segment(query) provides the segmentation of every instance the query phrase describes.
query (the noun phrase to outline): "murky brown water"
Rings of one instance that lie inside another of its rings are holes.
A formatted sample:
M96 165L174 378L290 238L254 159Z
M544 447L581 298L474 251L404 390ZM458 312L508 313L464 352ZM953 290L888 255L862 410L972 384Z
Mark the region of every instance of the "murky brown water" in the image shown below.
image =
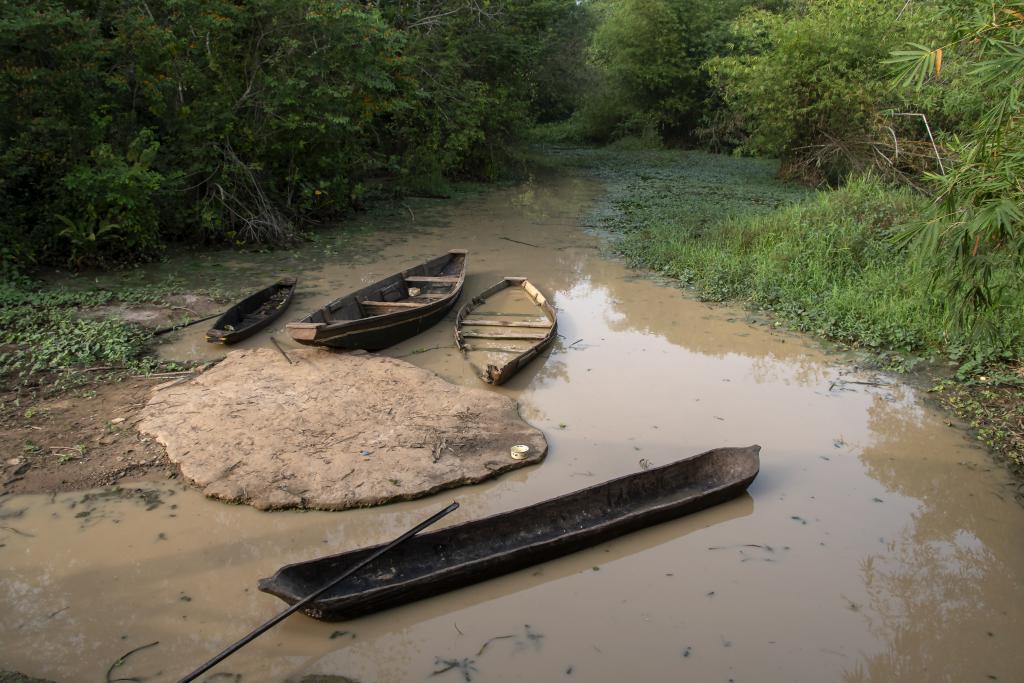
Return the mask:
M584 180L550 177L446 207L413 206L421 232L410 239L392 233L346 237L348 254L373 249L354 264L331 259L335 244L301 277L302 294L288 314L294 318L336 294L453 247L470 249L469 294L507 275L528 275L559 309L560 344L498 390L519 399L523 416L546 432L551 448L546 462L489 483L410 503L341 513L268 513L220 504L166 482L146 485L160 496L83 500L84 494L6 499L0 533L0 664L61 681L101 680L120 654L155 641L109 676L171 682L283 607L254 589L255 581L284 563L391 538L454 498L463 504L450 523L515 508L638 469L643 458L655 465L720 445L762 444L762 471L747 495L725 505L515 574L354 622L330 625L295 616L217 668L251 681L296 680L310 673L341 674L360 681L904 681L1022 681L1024 672L1024 509L1014 502L1005 475L958 430L951 429L907 387L844 383L892 379L856 375L799 338L748 325L736 310L708 308L600 256L597 239L574 227L601 188ZM456 382L484 387L453 348L451 326L443 324L388 351ZM302 253L210 265L243 270L255 282L304 262ZM216 354L198 326L163 348L167 356ZM268 332L245 345L268 345ZM287 347L286 333L272 332Z

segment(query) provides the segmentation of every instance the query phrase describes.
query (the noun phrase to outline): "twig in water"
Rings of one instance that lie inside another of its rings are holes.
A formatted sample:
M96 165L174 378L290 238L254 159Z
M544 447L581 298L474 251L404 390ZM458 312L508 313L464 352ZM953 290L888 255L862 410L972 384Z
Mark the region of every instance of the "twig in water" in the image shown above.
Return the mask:
M7 526L0 526L0 529L12 532L18 535L25 537L34 538L34 535L17 529L13 527Z
M453 622L453 625L455 629L460 635L464 635L464 634L459 627L458 628L457 622Z
M154 642L135 648L120 656L108 669L106 675L106 683L127 682L141 683L142 679L137 677L129 677L112 679L111 676L115 668L122 666L129 657L137 652L159 645L159 640Z
M51 619L58 615L67 610L71 606L66 606L62 608L47 615L47 619Z
M569 344L570 345L566 348L570 348L574 346L578 343L584 340L581 338Z
M287 355L283 349L279 344L275 338L271 335L270 339L273 344L290 365L294 363Z
M392 356L394 358L403 358L433 350L448 348L455 348L455 345L439 345L435 346L415 349L408 353L400 355Z
M216 313L211 315L194 320L192 320L162 328L157 329L152 332L152 336L157 336L174 331L202 322L221 316L221 313Z
M503 639L514 638L514 634L508 634L506 635L496 636L489 639L484 643L478 651L476 656L478 657L482 655L486 648L494 641Z
M195 316L199 316L199 314L191 309L186 307L178 306L171 306L170 308L173 310L183 310Z
M502 236L500 239L523 245L528 246L535 248L542 248L538 245L529 243Z

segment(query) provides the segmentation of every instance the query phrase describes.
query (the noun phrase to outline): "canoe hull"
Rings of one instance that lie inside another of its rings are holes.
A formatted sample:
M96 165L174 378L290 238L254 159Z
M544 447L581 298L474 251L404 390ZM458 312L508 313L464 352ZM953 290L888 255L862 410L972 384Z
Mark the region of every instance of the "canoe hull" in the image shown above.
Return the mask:
M253 294L229 309L217 319L206 335L207 342L229 345L250 337L280 318L292 302L297 282L296 278L283 278L273 285ZM287 293L283 303L269 314L261 317L259 320L238 329L230 330L224 329L230 325L234 325L249 313L255 311L272 296L282 289L286 289Z
M444 305L378 317L386 320L365 319L346 326L333 335L330 329L323 330L309 342L292 335L295 341L338 349L353 350L360 349L372 351L384 349L414 336L433 326L446 316L458 299L458 294Z
M423 599L579 551L624 534L667 521L725 502L744 492L759 472L759 446L716 449L672 464L623 477L532 506L417 536L396 550L368 565L363 575L311 604L304 612L314 618L330 621L349 619ZM259 589L293 604L381 546L376 546L283 567L272 577L259 581ZM519 541L524 526L541 527L531 538ZM491 553L489 543L505 544Z
M475 350L467 342L467 328L471 329L480 325L472 322L470 317L477 308L487 302L490 297L510 287L520 287L532 299L538 310L538 315L544 316L549 322L543 337L518 353L512 355L499 364L487 364L484 368L474 366L480 379L488 384L500 385L516 374L519 370L549 347L554 341L557 334L557 315L555 310L537 288L524 277L508 277L476 296L462 307L457 314L455 328L456 345L468 359L471 350L487 352L487 346ZM494 327L488 326L484 330L503 327L515 330L515 324L504 326L495 323ZM524 330L530 332L538 330L537 326Z
M460 298L465 278L467 250L451 250L447 254L395 274L335 300L297 322L289 323L287 327L292 339L301 344L351 350L360 349L374 351L383 349L416 335L442 320ZM427 290L440 287L444 294L434 294ZM416 295L411 294L412 290L424 292Z

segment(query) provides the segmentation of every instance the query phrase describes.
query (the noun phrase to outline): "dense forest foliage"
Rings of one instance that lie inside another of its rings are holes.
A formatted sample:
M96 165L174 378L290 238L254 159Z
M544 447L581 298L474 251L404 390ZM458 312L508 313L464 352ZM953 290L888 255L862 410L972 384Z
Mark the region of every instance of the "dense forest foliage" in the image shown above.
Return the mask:
M932 285L950 291L950 320L977 323L976 312L1019 303L1024 254L1024 142L1021 89L1024 84L1024 4L981 0L724 0L707 4L690 0L331 0L142 0L134 4L99 0L13 0L0 7L0 133L0 255L6 269L36 265L100 265L151 258L169 243L283 243L380 193L440 193L447 179L498 177L523 139L655 147L672 146L780 158L785 177L834 188L865 172L927 198L922 209L881 225L876 237L932 275Z
M168 242L280 242L359 203L376 190L431 191L447 177L493 177L500 171L512 143L541 110L571 112L570 92L547 65L559 62L584 11L574 3L556 0L445 1L401 0L373 3L350 0L144 0L128 3L105 0L13 0L0 6L0 136L0 254L5 264L99 265L152 257Z

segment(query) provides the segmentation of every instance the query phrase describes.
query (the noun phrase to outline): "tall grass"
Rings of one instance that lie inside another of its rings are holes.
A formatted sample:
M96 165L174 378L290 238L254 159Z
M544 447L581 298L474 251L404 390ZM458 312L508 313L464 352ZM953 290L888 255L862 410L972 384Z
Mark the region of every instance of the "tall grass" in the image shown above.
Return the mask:
M793 327L858 347L945 356L973 363L1014 360L1024 357L1024 302L1020 301L984 313L978 322L996 333L976 336L971 330L950 328L945 303L929 286L931 275L892 240L902 227L925 209L925 200L905 190L892 188L870 175L853 179L840 190L807 194L802 199L765 210L757 187L742 186L720 189L719 211L710 210L707 183L693 182L707 172L685 162L698 160L684 155L668 180L662 167L661 189L641 181L623 182L613 191L618 217L608 222L624 233L620 250L634 262L690 284L702 299L714 301L740 300L772 312ZM997 277L1005 281L1023 276L1005 264ZM746 207L728 194L748 192ZM718 180L743 180L740 176Z

